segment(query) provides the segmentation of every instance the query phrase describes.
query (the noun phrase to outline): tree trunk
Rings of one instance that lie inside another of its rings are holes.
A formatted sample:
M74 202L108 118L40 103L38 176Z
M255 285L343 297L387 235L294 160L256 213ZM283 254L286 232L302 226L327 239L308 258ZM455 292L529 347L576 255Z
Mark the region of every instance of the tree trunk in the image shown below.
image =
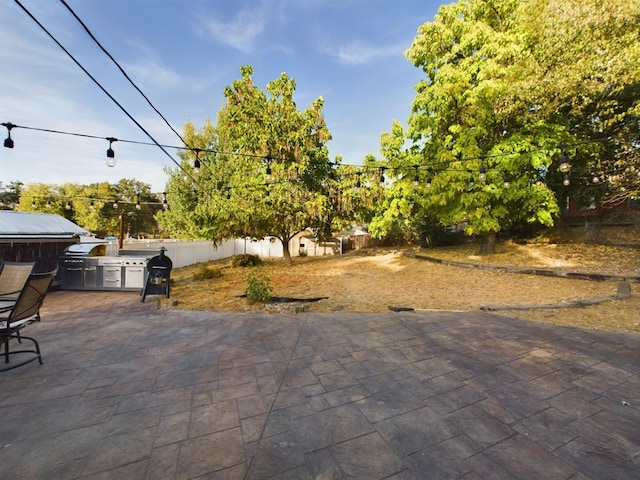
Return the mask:
M482 237L482 241L480 245L480 249L479 254L482 255L487 255L494 254L495 252L497 237L497 232L491 232L486 235Z
M281 239L282 244L283 248L283 257L286 264L287 265L291 266L292 264L292 260L291 255L289 249L289 240L285 241Z
M585 217L584 239L585 243L590 244L595 244L599 243L600 239L600 229L601 223L600 218L593 216L595 217Z

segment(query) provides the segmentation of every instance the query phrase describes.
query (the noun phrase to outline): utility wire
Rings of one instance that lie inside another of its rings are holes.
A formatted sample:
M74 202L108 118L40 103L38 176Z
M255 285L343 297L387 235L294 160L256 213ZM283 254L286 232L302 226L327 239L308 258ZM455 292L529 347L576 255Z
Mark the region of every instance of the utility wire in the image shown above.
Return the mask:
M154 111L160 116L167 125L178 137L185 146L187 146L187 144L182 136L174 128L165 117L153 104L150 100L133 81L118 62L115 59L96 38L87 26L67 3L65 0L59 0L69 11L84 29L89 36L108 57L117 67L123 75L129 82L140 94Z
M43 24L39 22L31 12L18 0L13 1L41 28L72 60L101 90L120 108L125 115L138 126L153 143L155 145L161 149L164 154L188 176L197 184L198 184L197 180L177 162L167 150L155 140L155 139L130 113L107 91L97 79L90 74L86 69L46 28Z

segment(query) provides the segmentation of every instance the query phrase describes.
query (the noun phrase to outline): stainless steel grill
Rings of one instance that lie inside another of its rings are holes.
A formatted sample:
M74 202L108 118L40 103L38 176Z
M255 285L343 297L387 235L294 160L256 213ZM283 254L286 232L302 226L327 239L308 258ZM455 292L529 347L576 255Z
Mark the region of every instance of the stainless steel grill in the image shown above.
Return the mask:
M81 248L80 245L73 245L73 249L69 248L59 260L60 281L60 288L68 290L136 290L140 291L144 286L147 262L149 257L135 256L104 256L104 249L87 246Z

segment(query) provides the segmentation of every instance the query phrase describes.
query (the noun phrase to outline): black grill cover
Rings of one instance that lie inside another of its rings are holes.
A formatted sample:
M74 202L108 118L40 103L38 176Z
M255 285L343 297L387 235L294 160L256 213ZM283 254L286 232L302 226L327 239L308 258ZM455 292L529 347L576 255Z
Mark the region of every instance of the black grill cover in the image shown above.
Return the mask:
M166 250L163 246L159 254L149 259L147 263L147 278L141 296L142 296L141 300L143 303L147 294L164 294L168 299L170 295L170 275L172 268L172 260L164 254Z

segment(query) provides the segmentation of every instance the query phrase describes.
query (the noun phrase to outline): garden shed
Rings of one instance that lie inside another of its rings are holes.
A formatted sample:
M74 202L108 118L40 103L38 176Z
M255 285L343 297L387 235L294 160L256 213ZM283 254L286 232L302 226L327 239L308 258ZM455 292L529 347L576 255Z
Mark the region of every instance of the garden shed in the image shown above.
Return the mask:
M80 242L80 236L89 233L84 229L59 215L49 214L20 212L5 210L0 210L0 261L27 262L36 262L35 271L40 272L54 271L57 267L59 258L68 246Z
M310 231L306 230L299 233L292 238L289 245L292 256L315 256L338 255L343 253L342 246L342 239L334 237L327 238L326 240L318 241Z

